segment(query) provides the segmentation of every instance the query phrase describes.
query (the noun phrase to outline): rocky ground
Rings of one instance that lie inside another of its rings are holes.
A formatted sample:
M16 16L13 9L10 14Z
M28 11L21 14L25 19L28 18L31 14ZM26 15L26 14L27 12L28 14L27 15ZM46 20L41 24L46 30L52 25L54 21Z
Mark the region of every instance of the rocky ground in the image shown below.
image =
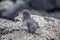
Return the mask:
M60 33L59 35L60 32L59 29L60 31L60 18L59 20L60 16L60 12L50 13L48 13L40 11L39 12L35 10L31 10L30 13L31 11L31 16L34 20L38 22L39 25L37 26L41 27L37 29L36 32L37 33L40 35L34 35L36 34L33 35L29 33L28 32L26 26L22 27L21 28L19 31L19 27L21 23L22 15L17 16L16 19L19 19L21 21L13 22L13 21L1 18L0 19L0 32L1 30L0 35L0 40L59 40L60 35L59 37Z

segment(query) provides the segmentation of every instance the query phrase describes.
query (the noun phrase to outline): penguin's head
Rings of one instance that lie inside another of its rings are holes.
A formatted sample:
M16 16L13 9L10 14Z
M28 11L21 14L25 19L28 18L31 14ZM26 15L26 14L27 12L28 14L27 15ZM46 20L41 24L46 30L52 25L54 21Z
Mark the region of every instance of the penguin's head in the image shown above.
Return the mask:
M30 15L30 14L29 10L23 10L22 13L23 17L29 17Z

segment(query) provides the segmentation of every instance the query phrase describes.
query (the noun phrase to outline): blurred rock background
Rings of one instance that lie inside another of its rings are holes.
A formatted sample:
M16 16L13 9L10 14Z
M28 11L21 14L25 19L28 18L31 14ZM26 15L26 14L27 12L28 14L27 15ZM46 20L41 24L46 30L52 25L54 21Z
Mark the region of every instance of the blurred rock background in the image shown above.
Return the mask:
M1 16L2 12L5 12L6 11L7 12L7 10L9 10L8 15L10 11L11 13L15 13L16 14L18 11L19 15L15 17L14 15L15 19L19 19L20 21L14 22L15 21L8 20L1 17L0 17L0 40L60 40L60 0L0 0L0 16ZM39 25L38 26L41 27L37 29L36 33L39 33L39 35L33 35L29 33L26 30L28 30L26 29L26 26L23 27L23 28L21 27L23 30L20 29L20 31L18 30L21 23L21 20L22 20L22 16L20 12L25 9L27 9L31 12L31 17L36 21L38 22ZM5 10L3 11L3 10ZM14 30L16 30L14 31ZM21 4L21 5L20 5ZM21 6L22 6L22 7ZM21 7L21 8L20 7ZM19 10L18 9L19 9ZM1 12L2 11L2 12ZM4 14L4 13L3 13ZM16 31L17 30L17 31Z

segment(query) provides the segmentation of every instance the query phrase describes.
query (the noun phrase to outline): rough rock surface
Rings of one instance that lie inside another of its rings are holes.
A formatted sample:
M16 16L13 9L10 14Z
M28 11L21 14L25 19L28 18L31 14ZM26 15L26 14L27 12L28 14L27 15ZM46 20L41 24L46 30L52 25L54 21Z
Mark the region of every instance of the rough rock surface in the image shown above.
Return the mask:
M27 32L27 30L26 26L22 27L21 28L19 31L12 31L12 33L8 32L10 33L4 35L0 34L0 40L59 40L59 34L60 30L59 32L60 28L59 30L60 26L60 19L57 19L51 16L52 17L48 17L47 14L45 14L46 16L32 15L31 16L33 19L37 21L39 25L37 26L41 27L37 29L36 32L37 33L40 35L34 35L36 34L33 35ZM1 18L0 19L0 28L8 27L8 30L11 31L13 29L19 29L20 23L21 25L22 15L18 15L20 16L15 17L21 21L13 22L13 21ZM31 11L31 13L35 13L34 12L38 14L38 12L36 11ZM44 13L39 13L42 14ZM54 15L55 15L55 14L54 13ZM23 29L23 30L22 31L22 29Z

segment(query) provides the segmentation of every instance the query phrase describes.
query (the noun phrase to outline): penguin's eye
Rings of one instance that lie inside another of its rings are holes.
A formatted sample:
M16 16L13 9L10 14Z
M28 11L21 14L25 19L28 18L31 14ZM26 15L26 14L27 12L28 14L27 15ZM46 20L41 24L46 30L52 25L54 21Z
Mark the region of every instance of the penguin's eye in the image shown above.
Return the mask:
M23 15L26 15L26 13L23 13Z

